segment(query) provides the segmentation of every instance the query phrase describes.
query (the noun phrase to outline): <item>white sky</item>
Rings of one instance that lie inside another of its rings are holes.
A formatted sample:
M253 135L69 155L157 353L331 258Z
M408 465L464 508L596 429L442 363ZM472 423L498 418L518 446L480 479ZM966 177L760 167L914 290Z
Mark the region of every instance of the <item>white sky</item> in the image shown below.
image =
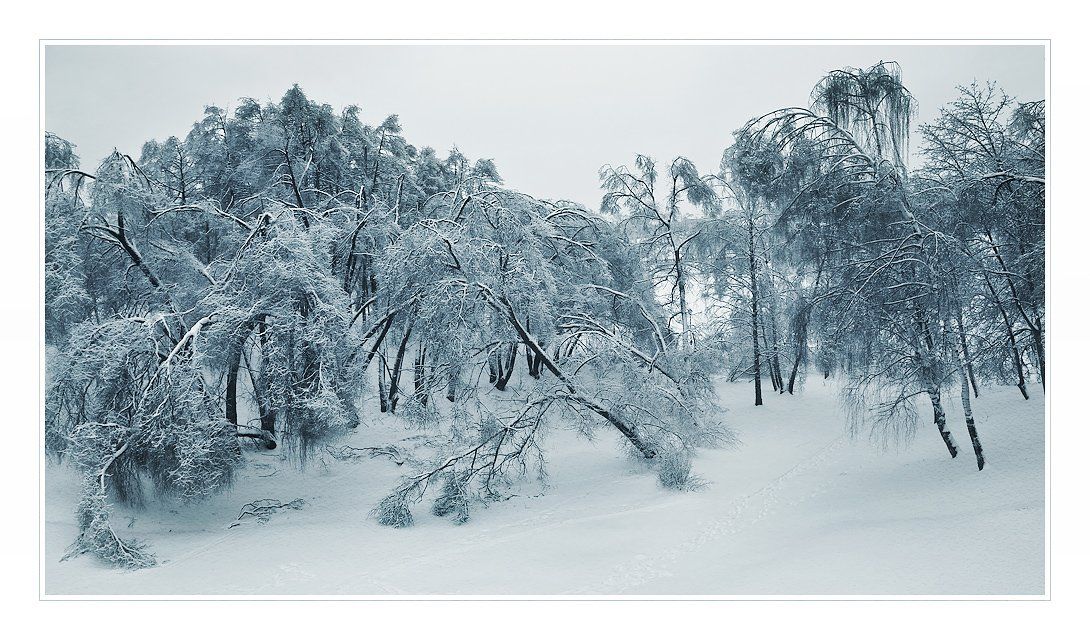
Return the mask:
M135 156L146 139L185 135L208 103L232 109L240 96L276 101L296 81L311 99L340 107L359 104L364 121L375 124L388 114L399 113L407 140L418 147L431 146L443 153L455 144L470 158L493 157L507 186L541 197L571 199L596 208L600 197L597 173L602 164L630 164L636 153L645 153L665 162L680 154L691 158L702 172L715 172L732 133L750 118L782 106L806 106L811 88L829 69L895 60L902 64L905 83L919 101L919 123L934 119L940 106L956 96L956 85L991 80L1021 101L1045 97L1044 46L788 45L760 45L335 45L158 45L50 45L45 50L45 128L75 143L85 168L92 168L115 147Z

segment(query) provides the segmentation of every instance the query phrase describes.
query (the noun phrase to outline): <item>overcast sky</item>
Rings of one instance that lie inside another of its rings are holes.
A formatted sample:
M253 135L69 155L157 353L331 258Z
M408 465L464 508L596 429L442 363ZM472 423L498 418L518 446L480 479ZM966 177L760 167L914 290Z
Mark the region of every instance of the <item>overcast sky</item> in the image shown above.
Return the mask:
M905 84L919 100L919 122L935 118L939 107L956 96L956 85L991 80L1021 101L1044 98L1044 46L668 45L387 45L47 46L45 53L45 128L75 143L85 168L92 168L114 148L136 156L145 140L185 135L208 104L232 108L241 96L277 101L292 83L299 83L310 99L335 106L360 105L364 121L375 124L389 113L399 113L408 142L444 151L456 145L470 158L493 157L508 186L542 197L571 199L596 207L600 197L596 172L604 164L628 164L638 152L666 161L678 155L688 156L705 172L715 172L732 132L752 117L782 106L807 106L810 89L828 70L894 59L902 64Z

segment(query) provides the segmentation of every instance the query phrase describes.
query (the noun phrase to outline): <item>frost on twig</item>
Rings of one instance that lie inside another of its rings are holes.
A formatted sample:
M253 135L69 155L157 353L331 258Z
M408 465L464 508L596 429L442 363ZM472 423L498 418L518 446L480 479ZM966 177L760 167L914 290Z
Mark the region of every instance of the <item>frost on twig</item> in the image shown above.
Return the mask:
M376 458L385 457L391 459L396 465L400 466L404 464L405 460L404 452L396 446L390 445L379 447L354 447L347 445L336 448L329 446L326 450L329 455L338 460L345 461L359 461L365 456L372 459Z
M477 417L476 433L469 446L455 437L449 445L459 448L431 463L420 472L403 478L402 483L370 513L382 524L399 528L413 525L413 519L408 506L423 499L433 485L439 483L439 493L431 511L439 517L452 516L458 525L469 520L469 506L473 496L492 499L500 497L500 488L509 484L513 478L525 475L531 462L536 463L539 477L545 479L544 460L538 441L547 410L556 400L550 396L535 396L526 399L520 409L505 419L486 413ZM464 424L458 431L468 431Z
M408 507L405 495L401 493L394 493L380 501L371 512L371 516L375 518L379 524L396 528L402 528L412 526L414 522L412 514Z
M296 510L302 509L306 503L301 497L286 503L275 499L259 499L244 505L235 521L228 525L228 529L238 526L247 521L256 521L261 524L265 524L271 519L272 515L287 509Z
M434 515L442 517L453 515L455 524L463 524L469 520L469 504L468 479L450 472L445 478L439 495L433 504L432 511Z
M682 448L677 448L666 451L660 456L658 472L658 478L660 486L669 489L680 491L694 491L704 488L707 483L703 478L692 473L692 454L689 450Z

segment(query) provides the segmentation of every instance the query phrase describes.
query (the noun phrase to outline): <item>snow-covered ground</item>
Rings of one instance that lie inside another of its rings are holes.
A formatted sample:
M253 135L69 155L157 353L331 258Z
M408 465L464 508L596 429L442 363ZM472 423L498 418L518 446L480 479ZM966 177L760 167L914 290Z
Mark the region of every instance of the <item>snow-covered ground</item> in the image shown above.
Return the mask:
M45 590L47 594L457 594L512 595L675 594L714 595L1043 594L1045 589L1045 463L1044 404L1039 385L1025 402L1014 388L986 388L974 404L988 465L977 472L955 397L950 398L951 426L964 453L952 461L929 421L909 447L881 451L865 439L847 438L834 384L813 378L800 396L778 396L766 389L767 405L753 408L750 384L720 384L720 396L742 444L734 449L701 451L693 470L709 483L702 490L681 493L659 488L655 475L623 452L612 432L591 443L572 433L556 432L547 440L551 486L545 491L531 485L522 495L477 509L462 527L430 514L427 503L416 506L416 526L400 530L379 526L366 514L396 482L402 470L385 458L346 462L327 457L301 472L280 459L279 451L254 454L231 490L197 506L158 504L138 512L117 511L113 522L121 534L148 542L162 564L139 572L110 569L89 556L58 562L77 532L73 514L78 487L73 472L52 462L45 470ZM250 520L228 530L243 504L262 498L305 501L304 508L277 513L265 525ZM357 446L389 443L374 431L362 428L351 440Z

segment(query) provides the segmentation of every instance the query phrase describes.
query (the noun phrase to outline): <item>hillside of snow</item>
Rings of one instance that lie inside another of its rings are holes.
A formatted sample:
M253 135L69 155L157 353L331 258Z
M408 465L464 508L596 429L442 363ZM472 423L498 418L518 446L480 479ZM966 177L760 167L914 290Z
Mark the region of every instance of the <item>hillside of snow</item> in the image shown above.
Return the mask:
M229 491L196 505L157 503L138 510L116 509L113 522L120 535L148 543L161 565L138 571L113 570L88 555L60 562L77 531L74 515L79 480L68 467L49 461L45 473L45 593L60 594L571 595L882 595L1039 595L1045 593L1045 459L1044 400L1038 385L1025 402L1013 387L984 388L974 407L988 465L977 472L956 397L948 398L950 424L963 454L952 461L930 422L922 421L916 438L907 446L882 450L863 436L853 440L846 433L836 384L813 377L799 396L766 394L766 406L753 408L751 384L722 382L718 387L726 421L741 441L735 448L700 451L693 469L706 483L699 491L678 492L660 488L654 472L624 452L615 434L603 430L593 443L572 432L554 430L547 440L549 487L530 483L511 499L477 506L465 525L431 515L427 501L414 507L415 526L404 530L381 527L367 514L405 470L386 458L345 461L323 454L303 471L284 460L281 451L250 452L247 465ZM249 517L232 527L244 505L265 497L286 503L302 498L301 508L280 510L263 523ZM358 446L384 445L411 436L412 432L362 427L345 442Z

